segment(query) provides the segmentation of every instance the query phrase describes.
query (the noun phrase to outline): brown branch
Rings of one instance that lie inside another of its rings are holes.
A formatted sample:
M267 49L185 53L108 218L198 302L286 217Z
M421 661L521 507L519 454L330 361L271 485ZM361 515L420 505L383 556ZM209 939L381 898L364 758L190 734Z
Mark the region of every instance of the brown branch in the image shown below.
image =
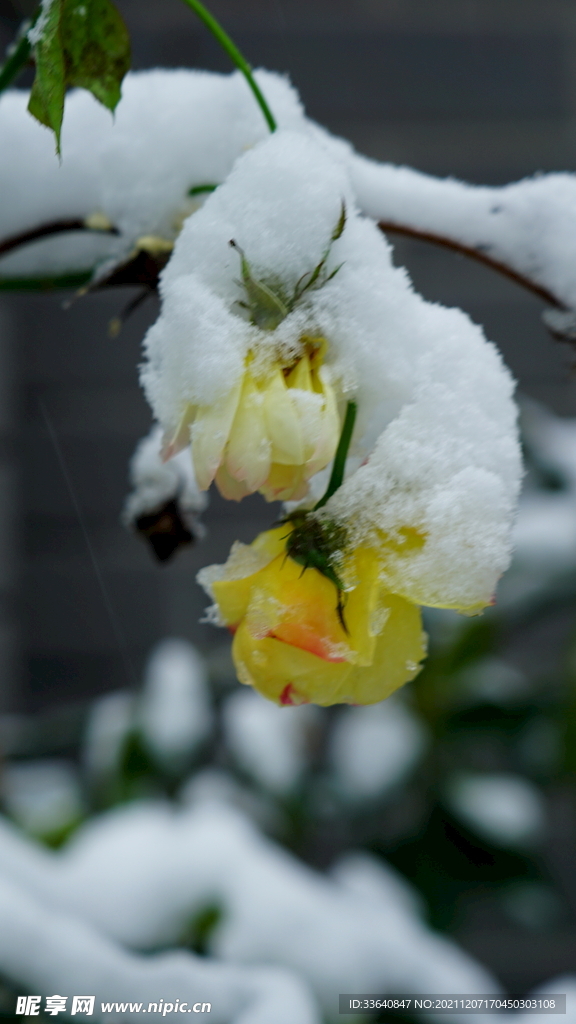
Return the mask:
M570 308L549 290L516 271L507 264L493 258L480 249L467 246L450 238L389 221L380 221L378 225L384 233L394 233L439 245L478 261L530 291L549 305L561 310Z
M90 227L84 219L74 218L50 222L0 241L0 257L24 245L38 240L42 238L73 231L80 231L118 235L119 231L115 227L105 228L98 228Z
M156 290L160 274L168 262L170 253L165 252L154 254L142 249L137 249L125 262L115 265L104 277L95 279L84 291L89 292L95 291L110 287L140 285L151 291Z

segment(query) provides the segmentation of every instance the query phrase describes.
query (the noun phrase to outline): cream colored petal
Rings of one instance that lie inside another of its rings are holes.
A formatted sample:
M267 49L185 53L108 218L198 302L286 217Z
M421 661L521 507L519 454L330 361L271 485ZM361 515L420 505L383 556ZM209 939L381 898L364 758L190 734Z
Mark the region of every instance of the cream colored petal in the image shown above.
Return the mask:
M161 454L164 463L190 445L190 436L191 426L197 413L197 406L188 403L185 407L175 431L173 433L164 435Z
M322 371L319 375L324 401L320 434L317 446L311 458L314 462L319 463L322 467L327 465L333 458L337 448L341 430L335 393L331 384L323 379Z
M288 388L294 388L306 391L313 391L312 372L311 373L310 359L306 353L298 361L294 368L287 376L286 381Z
M250 492L258 490L265 482L269 471L271 447L266 427L263 396L250 373L246 372L239 402L230 432L225 460L228 472L238 481L243 481Z
M291 390L287 386L281 369L277 368L263 390L265 420L268 436L272 446L271 455L272 462L287 465L301 465L304 460L304 448L302 430L296 407L291 396Z
M191 429L192 447L192 455L197 483L201 490L208 489L222 461L223 454L237 410L242 388L242 379L223 398L208 406L200 406Z
M308 487L304 466L290 466L272 462L266 482L260 489L260 493L264 496L266 501L299 501L307 495Z
M222 464L217 471L215 478L216 485L220 493L225 499L239 501L250 493L244 482L237 480L230 475L225 464Z
M322 395L306 390L294 388L290 390L292 399L296 407L304 438L304 462L306 463L314 457L316 451L322 443L323 433L323 411L324 401Z

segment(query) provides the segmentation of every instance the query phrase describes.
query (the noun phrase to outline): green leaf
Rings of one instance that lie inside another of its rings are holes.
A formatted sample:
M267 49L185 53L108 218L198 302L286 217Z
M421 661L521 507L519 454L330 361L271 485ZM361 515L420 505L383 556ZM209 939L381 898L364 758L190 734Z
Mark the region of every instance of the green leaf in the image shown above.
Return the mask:
M121 83L130 66L130 45L128 32L120 15L110 0L44 0L40 17L31 34L32 48L36 66L36 75L32 90L28 109L39 121L54 131L59 152L65 93L69 87L87 88L107 109L114 110L121 97Z
M331 241L334 242L338 240L343 233L346 223L347 216L346 207L343 200L341 206L341 211L340 216L333 233L331 237Z

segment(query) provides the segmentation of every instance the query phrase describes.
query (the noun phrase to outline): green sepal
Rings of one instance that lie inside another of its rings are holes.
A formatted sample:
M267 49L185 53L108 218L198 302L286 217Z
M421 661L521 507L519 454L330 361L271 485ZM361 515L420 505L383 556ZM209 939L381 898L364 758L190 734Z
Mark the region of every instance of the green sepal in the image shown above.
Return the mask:
M295 305L307 291L320 289L337 274L343 264L339 264L331 273L327 274L326 265L330 255L333 243L341 237L346 223L346 207L343 201L340 215L327 247L318 263L311 272L304 274L296 284L292 304Z
M240 303L250 310L252 323L264 330L275 330L288 314L289 308L275 292L266 284L254 276L244 252L235 241L231 240L230 245L238 251L241 259L241 268L242 280L248 300L247 304Z
M70 87L81 87L90 91L100 103L113 111L121 98L121 83L130 66L130 44L128 32L120 15L111 0L52 0L51 4L45 4L39 18L42 28L39 39L32 44L36 73L28 107L31 114L55 133L57 150L60 154L60 138L66 90Z
M336 568L340 554L347 544L347 529L333 521L316 517L313 512L295 510L281 521L291 525L291 531L287 538L286 555L303 567L303 572L310 568L314 569L333 583L337 593L336 611L344 631L348 633L344 617L344 585Z
M328 273L326 268L333 244L341 237L346 223L346 208L343 201L338 221L331 236L330 241L319 262L312 270L305 273L297 282L292 295L290 296L279 281L266 282L254 276L245 253L233 238L229 244L238 251L241 259L242 284L246 290L247 303L241 301L237 304L242 308L249 310L252 323L264 330L275 330L295 307L306 292L320 289L337 274L343 264L339 265Z

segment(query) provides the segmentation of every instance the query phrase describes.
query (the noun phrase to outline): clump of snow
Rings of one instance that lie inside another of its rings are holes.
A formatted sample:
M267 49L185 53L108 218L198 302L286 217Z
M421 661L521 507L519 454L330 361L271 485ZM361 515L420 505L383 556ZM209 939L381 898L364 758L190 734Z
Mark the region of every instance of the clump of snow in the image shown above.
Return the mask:
M92 1019L98 1021L140 1021L142 1006L151 1021L165 1020L167 1004L174 1013L178 1004L189 1003L188 1013L199 1003L210 1004L210 1021L220 1024L319 1024L320 1018L307 986L291 972L270 966L240 967L206 960L181 950L152 957L131 953L75 915L57 910L47 898L37 897L9 877L0 881L0 914L3 925L0 935L0 969L5 977L26 990L46 996L56 993L67 993L67 1012L72 1010L72 992L92 995L95 999ZM121 1011L104 1011L103 1003L125 1003ZM148 1009L154 1003L158 1010Z
M364 707L347 708L339 717L331 734L329 754L337 782L343 793L350 799L369 799L381 796L400 782L415 765L424 751L426 744L426 736L423 724L400 699L393 697L380 704Z
M39 903L75 917L110 940L139 949L152 949L178 941L188 920L209 902L222 906L223 916L212 941L213 953L231 966L275 964L294 971L311 985L326 1014L333 1014L335 996L339 991L394 992L493 992L499 989L496 980L451 942L432 932L401 899L389 900L389 912L346 886L316 873L268 840L264 839L242 814L215 802L207 801L177 812L164 805L139 804L123 807L87 824L57 856L34 849L0 821L0 870L10 883L24 885ZM20 926L16 910L2 916L3 927L0 939L0 971L14 978L17 968L27 970L28 949L14 956L10 939ZM89 980L92 961L78 955ZM294 1015L290 1024L302 1024L307 1018ZM134 984L133 991L148 992L148 987Z
M290 792L300 781L307 764L307 735L314 727L317 709L311 705L291 708L279 707L266 700L253 690L243 688L230 696L225 703L223 711L223 722L226 745L240 766L267 789L280 794Z
M183 639L165 639L155 647L147 664L143 689L136 718L145 743L159 762L169 769L179 768L189 760L197 748L208 736L212 727L212 715L209 700L207 671L204 661L193 645Z
M190 187L223 183L237 157L269 133L264 118L240 72L225 76L196 70L157 70L127 74L123 84L123 97L113 119L88 92L79 89L67 95L62 138L63 166L58 163L51 134L27 114L28 93L13 90L0 97L0 134L3 140L0 192L5 198L0 211L0 239L55 219L103 214L119 228L123 237L72 235L35 244L2 260L3 275L54 273L94 267L100 260L125 257L138 237L155 235L174 239L184 218L203 202L203 196L187 197ZM576 277L573 272L576 256L576 176L567 173L542 175L503 187L474 186L451 179L437 179L409 168L377 163L355 153L351 146L306 120L298 96L284 77L260 70L255 75L280 127L295 130L317 140L318 144L349 172L357 206L370 217L448 238L499 260L549 290L572 309L576 308Z
M181 452L166 463L162 459L162 428L155 424L146 437L140 441L135 451L130 464L130 481L133 489L126 500L123 515L126 525L133 525L138 518L155 512L171 499L177 499L179 509L187 518L197 534L200 528L196 516L205 509L208 502L207 496L198 490L189 453Z
M377 544L383 533L392 539L384 579L390 590L420 604L472 611L490 602L499 577L509 564L511 549L510 534L520 482L521 470L512 381L497 352L463 313L428 304L412 295L412 302L406 302L402 330L396 342L404 350L414 349L406 386L412 386L404 404L380 436L367 463L350 476L329 503L325 511L352 524L353 537L359 542L368 539ZM413 548L403 543L402 528L411 530L424 542Z
M121 231L121 237L71 235L33 245L2 261L2 275L54 273L93 267L100 259L126 257L139 237L152 235L173 239L186 216L203 203L203 196L188 197L190 188L224 181L238 155L268 135L268 128L241 73L223 75L197 70L154 70L130 73L124 78L122 99L113 117L84 89L67 94L62 134L62 164L55 153L53 135L27 113L28 93L14 90L0 96L0 135L2 139L0 239L58 219L103 214ZM255 75L280 126L301 128L304 118L298 96L283 76L259 70Z
M230 393L243 374L248 353L252 358L251 369L258 372L281 356L287 361L301 353L301 335L321 336L323 325L307 302L296 308L273 332L250 325L237 303L245 297L239 284L240 256L229 244L232 238L243 249L255 275L281 284L289 294L303 275L313 270L323 256L339 218L343 201L352 202L345 172L318 145L295 133L280 131L240 158L224 185L207 199L201 211L186 222L160 284L163 301L161 316L148 333L145 344L149 363L142 374L146 392L159 420L169 434L175 431L187 404L207 405ZM341 261L341 238L334 246L331 270ZM340 271L322 292L342 283ZM327 362L334 363L334 346Z
M504 773L489 773L483 774L463 773L453 778L447 793L447 798L452 809L466 824L483 837L501 846L530 844L543 833L545 818L542 798L538 789L523 777Z
M12 818L26 831L40 837L57 833L76 823L85 814L77 771L72 763L61 760L44 759L18 762L8 762L3 766L0 789L3 805Z
M27 34L28 40L33 47L40 41L47 26L51 8L55 0L41 0L40 9L40 13L34 25L29 28Z
M401 918L406 916L422 918L426 915L422 896L397 870L380 858L365 852L354 851L345 855L332 866L330 874L334 880L361 899L380 909L383 914L397 913Z
M298 354L304 334L327 339L325 365L342 403L353 398L359 406L352 455L370 460L349 477L326 510L353 525L351 541L380 543L383 533L396 540L404 527L415 531L425 541L416 551L391 551L385 581L390 589L419 603L473 610L487 603L510 558L510 528L521 476L512 380L496 350L462 312L429 304L415 294L405 273L392 265L389 248L378 230L353 208L349 184L341 164L329 158L318 142L291 132L279 132L239 159L226 182L185 225L162 279L163 311L145 339L148 362L141 377L154 412L170 436L175 432L187 407L211 403L230 394L242 376L248 358L256 365ZM241 245L257 276L282 283L287 291L322 258L344 200L348 209L346 227L332 248L329 267L341 268L321 289L309 292L275 330L263 331L242 316L238 253L228 245L231 238Z
M510 267L550 292L572 309L576 308L575 241L576 207L576 175L567 173L540 175L501 187L473 186L451 178L437 179L409 168L377 163L354 154L348 162L358 205L375 220L401 225L460 243Z
M135 695L126 691L117 691L103 696L92 703L86 727L83 746L83 760L85 769L91 781L98 783L113 775L117 770L126 738L133 727L135 712Z
M478 658L458 674L458 688L464 699L470 698L474 701L483 700L492 702L498 705L506 707L519 701L525 701L530 688L530 682L523 672L511 664L499 658L493 657Z

